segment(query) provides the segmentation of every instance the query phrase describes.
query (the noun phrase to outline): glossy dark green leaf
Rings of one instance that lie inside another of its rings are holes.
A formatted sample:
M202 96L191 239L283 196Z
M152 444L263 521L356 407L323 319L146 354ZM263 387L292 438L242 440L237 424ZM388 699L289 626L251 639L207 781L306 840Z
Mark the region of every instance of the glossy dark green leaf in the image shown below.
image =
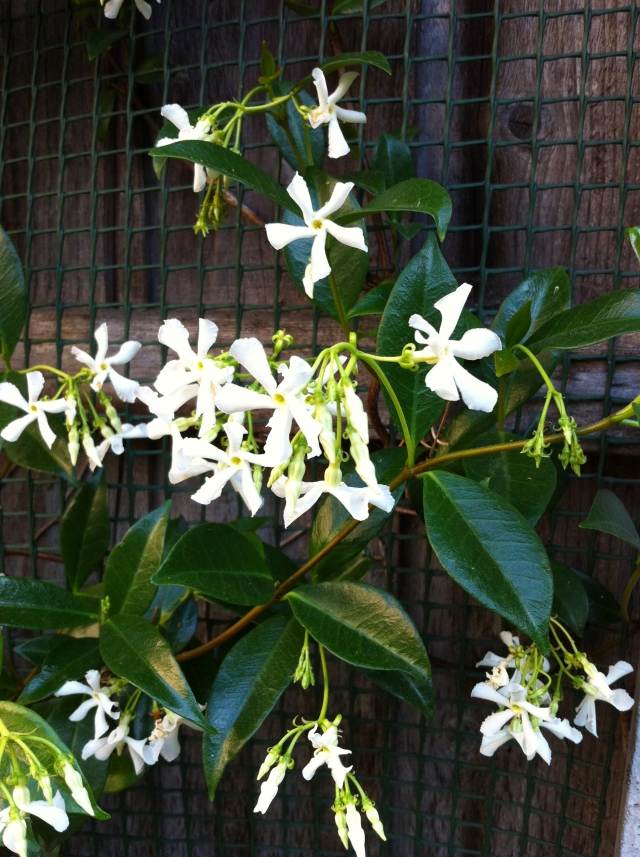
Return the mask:
M122 540L111 552L107 561L104 579L104 591L109 600L109 612L111 616L121 613L143 616L154 596L156 589L152 579L162 560L165 536L170 507L169 501L136 522L125 534Z
M528 277L504 299L495 317L492 328L503 340L508 347L518 342L524 342L547 321L569 308L571 297L571 283L565 268L556 267L537 271Z
M100 607L98 599L83 595L75 595L50 582L23 578L12 578L0 576L0 625L40 630L45 629L60 629L84 626L98 621Z
M410 149L405 142L389 134L382 134L377 142L373 160L373 169L384 176L384 187L388 188L415 177L415 170Z
M393 281L388 280L381 283L360 297L347 313L349 319L360 317L374 315L382 315L394 285Z
M61 522L60 542L67 580L72 590L77 591L102 560L109 546L110 528L106 480L103 472L99 471L93 478L83 484L72 502L66 509Z
M230 649L217 672L208 701L207 710L208 721L217 733L205 736L203 744L203 760L210 798L214 798L216 789L227 763L232 760L261 725L291 681L298 661L303 640L302 629L298 623L286 615L278 615L266 620L251 630Z
M424 512L428 539L445 571L464 589L481 603L524 631L544 650L548 649L547 630L553 595L553 585L549 560L537 534L517 510L505 500L479 484L459 475L443 472L429 472L424 479Z
M37 666L41 666L45 661L52 646L57 639L57 635L51 634L33 637L18 643L14 646L14 652L31 663Z
M532 459L518 451L512 451L464 459L464 468L466 475L478 482L482 482L492 491L508 501L534 526L544 513L555 492L557 481L557 470L550 459L543 459L538 468ZM519 439L517 435L503 432L480 436L473 445L485 446Z
M334 71L339 71L348 66L356 65L365 65L374 67L379 69L390 75L391 73L391 68L388 61L384 55L377 51L365 51L361 52L357 52L337 54L318 66L326 73ZM307 76L298 86L304 86L311 82L311 76Z
M527 346L536 351L547 349L579 349L621 335L640 331L640 289L623 289L603 295L554 316L544 323L528 340Z
M611 491L607 489L599 489L587 516L580 524L581 528L594 530L612 535L633 546L636 550L640 551L640 535L628 511L620 499Z
M442 297L457 288L457 283L442 254L435 235L428 234L423 247L398 276L387 303L380 325L378 336L378 351L381 355L390 356L400 354L404 345L413 341L413 331L408 325L409 317L417 312L438 328L442 319L433 304ZM444 408L444 401L425 387L426 367L411 372L394 364L383 364L384 372L391 384L404 411L412 438L417 445L428 430L440 417ZM393 405L385 395L390 412L395 416Z
M355 666L367 669L392 671L405 673L424 686L430 681L431 670L427 653L417 629L398 601L387 592L361 583L345 582L330 582L300 586L285 596L295 616L317 641L338 657Z
M63 635L54 638L44 663L38 673L29 681L20 694L19 701L23 704L31 704L52 694L61 687L65 681L82 677L89 670L97 667L100 662L99 648L97 638L75 638Z
M307 138L309 143L312 163L318 167L322 164L325 152L325 132L321 126L313 130L302 118L292 101L288 101L281 117L272 113L266 113L266 120L269 133L285 159L295 171L302 169L303 165L308 166L307 157ZM305 90L298 92L298 100L306 106L311 107L315 106L316 102ZM283 95L292 88L287 84L280 83L274 89L274 95Z
M439 184L427 179L410 179L401 182L389 188L362 207L359 213L347 212L337 215L333 219L342 224L349 223L355 220L375 213L408 212L427 214L433 218L440 241L444 241L452 212L452 206L451 199L447 191Z
M21 262L13 245L7 233L0 226L0 355L8 365L22 331L26 320L28 304L27 288Z
M313 580L328 580L342 577L353 561L369 544L374 538L380 535L386 522L390 518L390 514L374 507L365 521L358 523L350 533L316 565L313 571ZM319 552L351 519L345 507L331 496L326 496L317 506L313 521L308 555L312 556ZM374 452L371 457L375 467L378 480L381 484L387 484L401 472L405 462L405 454L401 448L390 448ZM357 476L352 472L346 472L343 480L350 485L361 484ZM402 487L396 489L394 496L397 502L402 493Z
M274 583L267 563L250 538L227 525L210 523L199 525L190 529L175 545L154 577L154 582L164 584L179 584L190 588L209 598L242 605L253 605L267 601L273 596Z
M581 578L573 569L559 562L552 561L551 566L553 577L554 591L553 610L563 623L567 625L569 629L578 634L582 634L589 615L589 599Z
M299 209L283 187L272 179L269 175L243 156L212 142L194 140L192 141L181 141L153 149L150 153L158 161L169 158L176 158L203 165L212 171L221 173L262 194L271 199L284 209L300 215Z
M61 754L67 757L72 755L70 749L52 726L37 713L31 709L16 703L5 701L0 701L0 721L8 732L23 735L29 745L29 737L43 738L43 742L38 742L37 749L37 756L42 766L49 771L54 770ZM109 818L108 814L99 809L91 794L91 785L85 780L84 784L88 789L96 818L104 820ZM32 743L32 749L36 748Z
M161 635L157 628L138 616L120 614L104 623L101 630L100 643L100 652L105 663L113 673L126 679L164 707L203 728L206 723L199 706L176 661L168 643Z

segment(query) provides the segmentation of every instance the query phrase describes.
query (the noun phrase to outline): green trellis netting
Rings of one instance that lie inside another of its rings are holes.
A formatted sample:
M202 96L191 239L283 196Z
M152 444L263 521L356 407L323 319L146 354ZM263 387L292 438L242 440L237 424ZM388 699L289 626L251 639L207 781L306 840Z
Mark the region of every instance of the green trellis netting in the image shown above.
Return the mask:
M640 32L637 5L571 0L397 0L342 3L290 3L273 0L161 0L149 22L132 15L126 37L94 61L87 57L87 30L99 24L109 32L121 25L101 21L97 0L0 0L0 220L16 242L29 278L31 312L22 360L66 363L70 344L88 342L97 323L107 319L115 337L132 336L150 345L134 366L135 375L148 380L160 362L153 344L160 320L174 314L189 322L202 313L217 320L226 343L238 334L290 329L299 348L310 350L331 337L331 324L315 316L275 261L260 224L274 213L267 202L248 192L230 200L224 227L203 241L191 231L197 205L188 168L173 162L158 180L147 153L161 124L159 108L171 101L195 108L238 95L257 78L261 41L265 39L290 79L297 79L320 58L344 51L379 49L389 57L394 75L364 69L359 93L369 120L357 150L356 168L372 156L367 142L383 129L409 138L419 174L443 182L452 192L455 214L444 252L459 278L474 282L478 313L488 319L505 293L530 270L556 264L570 268L576 298L585 299L637 277L638 266L623 238L623 227L640 223ZM334 662L335 707L345 715L345 740L385 820L389 843L371 842L370 854L400 857L613 855L626 765L632 746L626 719L603 717L600 740L587 739L578 748L555 745L552 768L507 749L488 761L478 754L481 707L468 700L477 662L500 626L433 567L415 517L408 508L397 515L392 533L372 544L376 576L402 599L423 633L433 659L437 706L433 720L427 721ZM283 796L265 819L254 816L255 770L270 741L310 702L293 690L230 769L212 806L205 795L195 738L186 742L179 762L151 770L139 787L104 799L112 821L86 828L63 846L63 855L112 857L341 855L325 782L286 781ZM637 438L614 434L591 443L585 481L565 481L555 514L542 525L555 557L596 577L620 597L634 559L620 542L578 529L598 487L612 487L637 518L640 494ZM65 501L65 487L52 475L28 474L1 461L0 520L6 573L56 578L60 569L46 558L57 545L56 518ZM628 337L616 344L565 358L560 375L578 421L602 416L637 392L639 340ZM137 446L109 466L114 535L169 493L163 449ZM285 179L262 122L250 120L243 135L249 157ZM635 635L596 632L589 644L600 660L637 657ZM203 512L173 488L174 510L192 520ZM302 553L304 540L275 529L264 535ZM205 512L210 519L237 512L231 500ZM202 617L201 634L225 621L214 613ZM519 428L527 430L532 413L519 415Z

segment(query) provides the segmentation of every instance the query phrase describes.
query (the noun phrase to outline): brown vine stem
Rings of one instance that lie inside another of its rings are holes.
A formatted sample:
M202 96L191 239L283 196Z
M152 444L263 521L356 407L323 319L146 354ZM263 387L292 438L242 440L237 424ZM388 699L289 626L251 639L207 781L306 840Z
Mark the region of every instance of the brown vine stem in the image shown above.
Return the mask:
M216 648L238 634L272 606L277 603L326 556L358 526L359 521L351 520L317 553L311 557L290 576L276 587L273 597L268 602L254 607L220 634L201 645L177 655L177 661L184 662L197 658ZM497 453L521 450L525 443L525 439L446 453L434 458L423 461L410 468L406 468L390 483L389 488L393 490L403 484L411 478L419 476L432 469L460 460ZM606 429L634 415L633 404L640 401L640 397L621 410L592 424L580 428L576 431L581 436L593 434ZM545 436L545 443L552 444L560 442L563 438L563 433L556 433Z

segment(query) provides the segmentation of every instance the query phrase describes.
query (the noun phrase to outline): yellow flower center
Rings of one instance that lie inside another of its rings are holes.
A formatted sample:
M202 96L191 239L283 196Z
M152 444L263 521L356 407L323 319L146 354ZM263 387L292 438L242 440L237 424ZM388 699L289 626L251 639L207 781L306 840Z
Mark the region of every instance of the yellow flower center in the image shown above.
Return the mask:
M285 404L285 397L280 393L276 393L273 395L273 399L276 404L281 405Z
M109 367L107 363L106 362L102 362L99 367L101 371L106 371Z
M32 404L29 406L29 410L34 413L37 413L38 409L36 404Z
M313 220L311 225L313 229L319 230L322 228L323 224L321 219L317 218Z
M238 466L242 464L242 459L238 456L232 456L230 459L231 464L235 466Z

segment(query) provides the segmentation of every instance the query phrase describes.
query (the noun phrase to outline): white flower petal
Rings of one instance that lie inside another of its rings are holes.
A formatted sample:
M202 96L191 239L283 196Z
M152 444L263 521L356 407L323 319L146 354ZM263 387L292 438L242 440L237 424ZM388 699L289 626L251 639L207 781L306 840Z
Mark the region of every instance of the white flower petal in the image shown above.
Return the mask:
M313 216L313 207L308 186L303 177L297 172L296 172L287 188L287 192L301 210L303 218L308 225Z
M344 108L337 106L335 109L335 114L341 122L345 122L353 124L366 124L367 118L363 112Z
M218 409L228 414L256 410L273 410L276 406L271 396L254 390L231 383L223 386L216 395L215 402Z
M327 151L329 158L336 159L348 155L351 150L339 123L337 115L333 114L329 119L327 131L328 139Z
M312 283L318 282L328 276L331 272L331 268L326 253L326 232L324 230L316 234L312 246L309 266L305 276L309 275Z
M492 735L487 735L483 736L479 752L483 755L489 757L493 756L499 748L514 737L508 729L504 729L499 732Z
M111 365L123 365L131 361L135 357L142 347L140 342L131 340L122 343L117 352L113 356L108 358L107 362Z
M306 226L278 223L266 223L265 228L268 241L274 249L279 250L296 240L312 238L316 235L314 230Z
M174 103L164 105L161 109L161 116L167 119L176 127L182 131L188 131L192 127L186 110L178 104Z
M194 163L193 191L197 193L201 192L205 187L207 183L207 174L204 166L200 164Z
M333 93L329 96L328 100L331 105L335 105L340 100L341 100L353 83L358 78L359 73L355 71L348 71L340 74L337 86Z
M219 331L218 325L208 319L200 318L199 321L197 351L197 355L202 359L206 356L211 348L215 343L217 339Z
M330 215L340 210L345 203L354 186L354 182L336 182L329 199L315 214L315 218L324 219Z
M507 702L504 696L485 682L481 682L476 684L473 688L470 695L473 698L483 699L494 703L501 706L506 706Z
M318 98L318 104L322 111L326 112L329 106L329 95L325 76L323 72L320 68L314 68L312 71L312 77Z
M28 403L24 398L17 387L17 386L9 382L2 382L0 385L0 401L11 405L24 411L28 411Z
M500 338L492 331L483 327L469 329L465 332L459 341L454 340L450 341L450 349L455 356L464 359L477 360L488 356L495 352L502 349L502 344Z
M368 248L364 238L364 233L361 227L345 227L326 219L325 224L326 231L341 243L364 252L368 252Z
M42 438L49 449L51 448L56 439L56 435L50 427L45 414L39 409L37 416L38 429ZM64 402L62 402L62 403L64 407Z
M106 323L102 323L94 332L94 337L97 344L97 348L95 356L95 362L98 364L105 360L108 349L108 328Z
M458 401L460 397L454 376L454 366L455 362L454 358L445 358L437 362L426 374L425 381L427 388L433 391L441 398L447 401Z
M45 380L43 374L37 370L32 372L28 372L26 376L28 395L28 401L32 403L37 401L44 387Z
M515 712L508 708L503 710L493 713L484 719L480 727L480 733L483 735L493 735L500 731L515 716Z
M633 666L629 663L625 661L619 661L614 665L610 666L606 676L606 681L609 686L626 675L634 672Z
M268 393L273 394L278 384L272 374L264 347L257 338L250 337L235 340L228 351L263 387Z
M15 442L29 425L37 419L37 413L29 413L24 416L12 421L6 425L0 434L0 437L9 442Z
M613 691L611 699L609 700L611 705L619 711L626 711L632 708L634 701L632 697L623 689L617 689Z
M139 388L139 383L132 379L127 378L119 373L115 370L111 369L108 374L109 379L118 397L124 402L135 402Z
M457 325L465 304L472 290L472 286L467 283L463 283L455 290L437 301L434 306L440 313L442 317L442 322L440 327L439 334L444 340L449 340Z
M476 378L454 359L451 359L453 377L464 402L469 409L490 413L494 409L498 396L497 391L487 383ZM433 373L433 368L429 374Z

